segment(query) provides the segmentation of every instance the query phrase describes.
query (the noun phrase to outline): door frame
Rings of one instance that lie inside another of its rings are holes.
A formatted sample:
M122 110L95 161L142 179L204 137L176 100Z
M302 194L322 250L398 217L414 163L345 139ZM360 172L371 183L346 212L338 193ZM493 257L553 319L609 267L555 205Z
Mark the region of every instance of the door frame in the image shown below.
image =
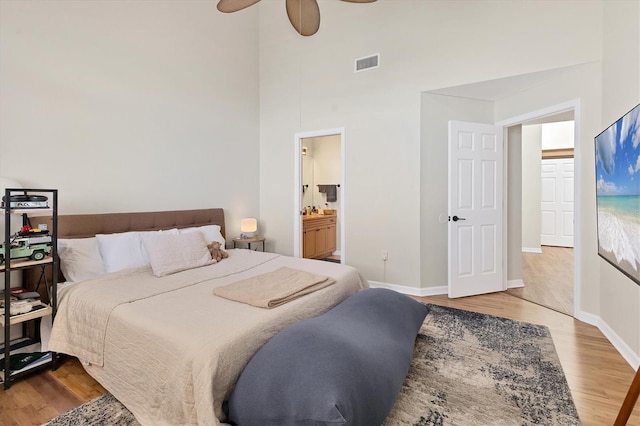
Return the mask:
M505 138L507 134L507 128L533 120L573 110L574 114L574 165L574 208L574 308L573 317L578 317L580 312L581 300L580 284L581 280L581 271L580 256L582 247L581 242L582 239L580 230L581 224L581 194L580 190L582 185L580 171L575 169L580 167L581 163L581 107L579 98L559 104L555 105L500 121L494 124L501 126L505 129ZM508 226L507 219L508 208L505 202L504 209L505 216L504 225L504 231L503 235L505 247L507 243L507 230ZM506 174L507 168L508 140L505 139L505 152L504 171ZM507 192L507 181L505 178L504 185L505 195ZM508 263L506 258L509 254L505 250L505 268Z
M345 265L346 255L345 209L346 176L345 169L346 148L345 127L329 129L317 130L296 133L294 136L294 180L293 225L294 223L293 241L294 257L302 257L302 227L301 212L302 190L302 143L303 139L319 137L340 135L341 176L340 189L338 193L340 200L340 210L339 214L340 222L340 263Z

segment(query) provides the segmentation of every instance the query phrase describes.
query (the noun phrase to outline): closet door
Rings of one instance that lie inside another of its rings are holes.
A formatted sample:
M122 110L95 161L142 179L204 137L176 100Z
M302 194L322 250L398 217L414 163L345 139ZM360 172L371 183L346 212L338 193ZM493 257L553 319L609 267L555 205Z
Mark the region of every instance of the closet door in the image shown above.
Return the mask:
M543 159L541 167L541 244L548 246L573 247L574 221L574 158L556 158L554 159Z

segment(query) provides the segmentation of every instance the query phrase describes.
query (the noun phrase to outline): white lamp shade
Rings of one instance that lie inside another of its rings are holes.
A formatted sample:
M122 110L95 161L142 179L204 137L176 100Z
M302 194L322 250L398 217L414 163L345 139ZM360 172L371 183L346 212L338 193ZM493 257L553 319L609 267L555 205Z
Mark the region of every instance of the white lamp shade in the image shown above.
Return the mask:
M241 219L241 231L244 235L245 234L253 233L257 231L257 219L253 218L243 218L245 219Z

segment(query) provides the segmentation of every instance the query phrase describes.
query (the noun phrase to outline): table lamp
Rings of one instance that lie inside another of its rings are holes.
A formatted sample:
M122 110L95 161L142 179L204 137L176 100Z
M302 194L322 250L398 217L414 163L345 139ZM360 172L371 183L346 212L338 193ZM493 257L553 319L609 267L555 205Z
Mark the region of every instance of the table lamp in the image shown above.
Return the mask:
M242 218L241 221L241 238L250 238L254 236L257 229L257 219L253 218Z

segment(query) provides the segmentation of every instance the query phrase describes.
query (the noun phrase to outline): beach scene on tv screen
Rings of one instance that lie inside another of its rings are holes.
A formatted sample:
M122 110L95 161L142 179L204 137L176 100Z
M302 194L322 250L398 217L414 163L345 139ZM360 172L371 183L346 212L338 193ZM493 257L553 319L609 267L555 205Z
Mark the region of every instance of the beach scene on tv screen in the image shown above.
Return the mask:
M598 249L601 256L640 284L640 105L638 105L595 138L596 154L597 203L598 225Z

